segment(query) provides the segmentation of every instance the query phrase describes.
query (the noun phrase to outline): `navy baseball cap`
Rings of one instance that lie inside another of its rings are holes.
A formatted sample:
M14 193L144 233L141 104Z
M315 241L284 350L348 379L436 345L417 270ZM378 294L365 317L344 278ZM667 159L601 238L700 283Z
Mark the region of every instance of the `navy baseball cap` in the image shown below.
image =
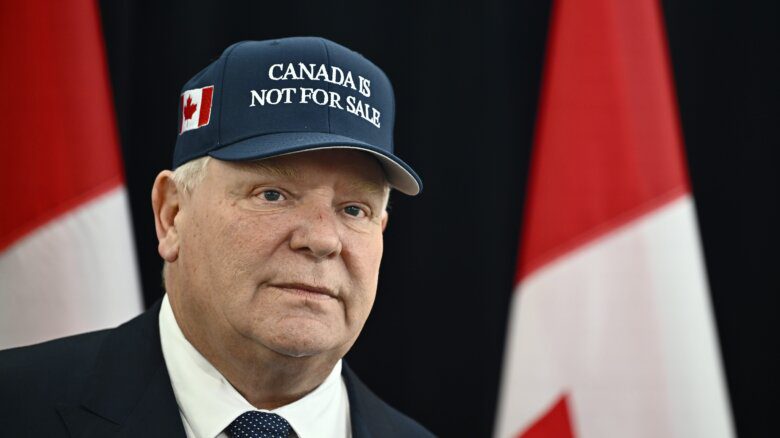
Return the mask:
M421 180L411 167L393 154L394 96L389 79L378 67L356 52L326 39L314 37L296 37L263 41L242 41L227 48L219 58L189 80L183 88L179 105L179 131L174 152L173 169L191 160L208 155L221 160L232 161L253 160L318 149L347 148L364 151L376 157L382 166L391 186L405 194L416 195L423 189Z

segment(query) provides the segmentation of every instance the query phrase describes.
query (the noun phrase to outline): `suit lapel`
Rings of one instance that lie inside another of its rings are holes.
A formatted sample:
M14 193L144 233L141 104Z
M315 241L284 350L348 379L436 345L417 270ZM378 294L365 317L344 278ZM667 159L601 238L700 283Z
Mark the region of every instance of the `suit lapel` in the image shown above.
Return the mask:
M107 437L186 437L160 345L158 318L160 301L142 315L111 331L104 339L90 378L84 389L81 405L59 405L58 410L71 435L78 438ZM350 417L353 438L377 438L393 436L382 402L364 385L344 361L342 372L350 404Z
M179 412L162 354L159 336L158 317L160 306L160 302L140 316L113 330L104 340L89 382L85 388L82 405L78 406L60 406L59 411L73 437L134 436L153 437L157 436L178 437L185 436Z
M365 412L366 407L365 398L367 395L362 383L348 366L344 360L342 363L342 375L347 391L350 406L350 420L353 438L368 438L372 437L369 426L369 413Z

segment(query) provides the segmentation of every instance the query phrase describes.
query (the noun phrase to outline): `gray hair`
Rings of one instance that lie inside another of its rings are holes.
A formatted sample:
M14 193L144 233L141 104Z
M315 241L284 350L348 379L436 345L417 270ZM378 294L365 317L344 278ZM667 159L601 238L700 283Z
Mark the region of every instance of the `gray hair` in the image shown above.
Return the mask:
M172 178L177 187L180 187L185 194L191 193L203 180L206 174L205 170L212 157L208 156L205 156L190 161L176 168L173 172Z

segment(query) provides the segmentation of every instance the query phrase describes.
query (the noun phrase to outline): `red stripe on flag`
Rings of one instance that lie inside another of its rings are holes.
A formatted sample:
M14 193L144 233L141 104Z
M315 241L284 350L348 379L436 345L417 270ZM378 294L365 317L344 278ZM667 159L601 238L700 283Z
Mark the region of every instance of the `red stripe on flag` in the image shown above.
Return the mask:
M0 205L4 206L0 219L0 250L54 217L119 185L123 181L115 122L97 6L93 1L64 2L33 0L3 4L0 16L0 52L5 59L14 61L0 63L0 131L3 135L0 169Z
M525 214L517 281L560 256L689 191L660 7L654 0L594 0L588 2L561 0L555 3L552 19Z
M179 110L180 108L179 120L180 118L179 134L181 134L183 130L184 119L185 121L183 110L184 112L184 96L183 93L180 97L180 103Z
M213 86L209 86L202 89L201 105L198 124L198 127L206 125L209 123L212 104Z
M533 424L526 430L518 435L518 438L574 438L574 435L567 402L568 397L564 395L545 413Z

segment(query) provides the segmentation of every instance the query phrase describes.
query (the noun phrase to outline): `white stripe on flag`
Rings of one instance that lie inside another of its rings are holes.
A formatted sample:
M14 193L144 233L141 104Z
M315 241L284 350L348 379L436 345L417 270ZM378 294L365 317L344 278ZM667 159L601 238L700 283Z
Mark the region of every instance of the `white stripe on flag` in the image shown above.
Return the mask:
M715 335L692 201L688 195L564 256L533 273L520 284L513 299L495 437L517 437L563 395L568 394L574 436L589 438L632 437L731 437L733 432Z
M114 326L138 314L142 309L140 290L125 188L120 187L92 200L61 216L33 232L0 254L0 296L4 297L0 310L0 349L28 344L80 332Z
M201 88L186 91L182 97L183 99L182 116L183 120L181 132L183 132L198 128L201 109L202 95L203 89ZM195 105L194 111L189 118L184 118L185 108L189 105Z

